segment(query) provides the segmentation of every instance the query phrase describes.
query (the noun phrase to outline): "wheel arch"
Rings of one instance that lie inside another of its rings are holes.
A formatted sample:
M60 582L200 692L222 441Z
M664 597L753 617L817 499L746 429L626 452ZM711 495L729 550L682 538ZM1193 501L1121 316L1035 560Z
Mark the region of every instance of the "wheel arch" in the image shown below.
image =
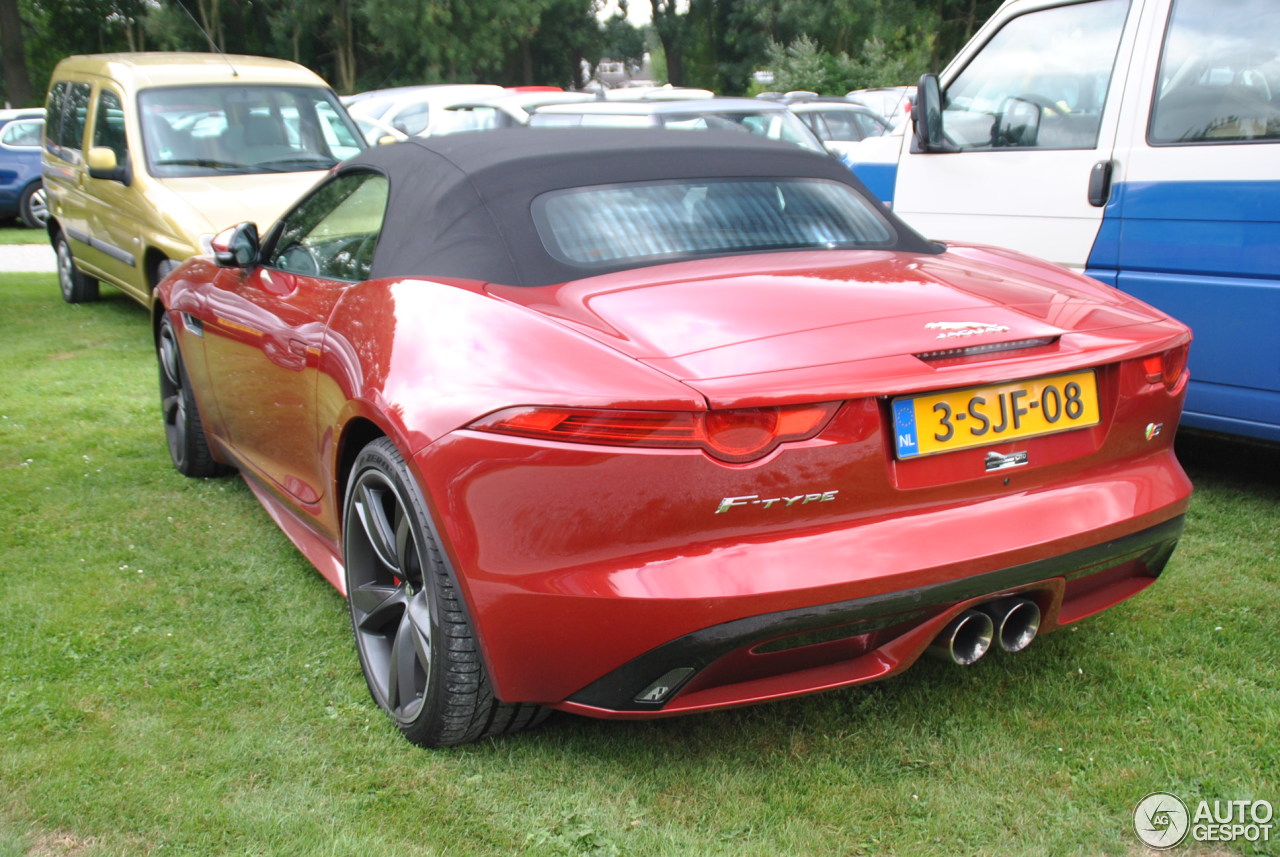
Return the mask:
M344 425L336 445L334 483L334 500L340 540L345 537L346 497L358 455L367 445L378 439L386 438L395 445L410 472L415 470L414 457L405 453L402 441L367 416L355 416ZM471 624L479 655L493 680L493 669L480 620L475 609L469 581L459 571L456 559L431 497L420 480L418 486L424 502L430 536L434 539L456 588L461 602ZM498 682L493 682L495 694L499 691Z
M344 425L336 447L335 487L334 499L337 511L337 517L340 527L343 516L346 494L355 460L362 449L375 439L389 436L383 429L371 420L364 417L355 417Z
M152 245L146 249L143 259L143 271L148 288L149 305L153 306L158 303L157 288L161 279L159 272L159 266L166 261L170 261L170 257L161 250Z
M153 347L159 347L160 327L164 316L166 312L166 306L157 293L150 306L150 319Z

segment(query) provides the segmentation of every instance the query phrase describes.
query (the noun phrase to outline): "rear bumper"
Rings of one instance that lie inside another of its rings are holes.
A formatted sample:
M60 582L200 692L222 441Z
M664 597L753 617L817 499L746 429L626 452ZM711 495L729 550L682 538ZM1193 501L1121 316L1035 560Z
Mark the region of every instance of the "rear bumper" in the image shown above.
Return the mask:
M1002 471L917 489L885 455L878 435L830 444L838 422L821 438L797 445L757 466L724 467L698 452L567 448L461 433L415 457L442 540L465 594L496 695L509 702L530 702L601 717L649 717L746 704L885 677L910 666L945 622L967 604L1015 589L1034 591L1046 630L1114 604L1151 584L1176 542L1192 487L1161 435L1146 454L1118 464L1085 454L1006 475ZM742 505L718 514L723 497L817 495L835 489L834 501L785 506ZM635 701L672 669L682 669L679 686L651 704ZM972 466L981 474L983 450L954 453L948 467ZM1033 461L1047 459L1051 443L1028 442ZM1054 449L1077 441L1057 435ZM821 645L796 636L816 633Z
M906 669L921 655L940 630L959 612L995 597L1018 593L1036 601L1043 615L1041 634L1098 612L1145 589L1157 578L1172 554L1184 526L1181 516L1136 533L1072 552L956 580L869 597L755 616L702 629L650 650L575 693L557 708L597 717L626 718L673 715L765 701L884 678Z

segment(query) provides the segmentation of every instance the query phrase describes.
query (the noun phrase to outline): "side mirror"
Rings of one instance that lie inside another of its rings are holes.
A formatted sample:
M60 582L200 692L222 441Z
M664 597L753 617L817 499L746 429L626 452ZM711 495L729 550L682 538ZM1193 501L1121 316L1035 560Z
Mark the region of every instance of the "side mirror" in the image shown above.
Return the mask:
M256 225L251 222L243 222L216 235L211 242L215 262L219 267L238 268L249 267L257 262L260 250L260 241Z
M127 186L131 183L131 175L128 164L120 165L117 159L115 151L108 147L99 146L90 148L86 160L90 177L100 179L118 181Z
M911 110L911 115L914 127L913 141L918 152L954 152L959 150L944 134L942 118L943 114L941 94L937 74L925 74L920 79L917 90L917 95Z

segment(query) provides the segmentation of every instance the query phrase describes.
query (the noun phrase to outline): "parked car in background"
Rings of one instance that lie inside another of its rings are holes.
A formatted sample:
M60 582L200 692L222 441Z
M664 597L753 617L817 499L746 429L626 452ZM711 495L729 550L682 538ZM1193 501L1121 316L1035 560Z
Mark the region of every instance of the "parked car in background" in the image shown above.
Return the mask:
M48 216L46 197L41 178L41 141L44 123L44 110L40 108L27 109L0 110L0 218L18 218L26 227L43 228Z
M357 120L367 118L376 120L407 136L425 136L433 132L432 125L441 121L444 108L457 103L502 95L505 91L502 86L483 84L441 84L398 87L364 92L342 99L348 110ZM371 130L365 138L372 145L383 135L376 130Z
M644 86L636 85L604 90L604 99L610 101L654 101L675 100L708 99L716 97L712 90L686 87L676 87L669 84L660 86Z
M381 120L366 116L349 114L356 125L360 133L370 145L391 142L398 142L407 139L409 135Z
M500 95L448 105L444 108L437 124L432 127L431 134L436 135L470 131L523 126L528 124L532 111L542 106L553 104L583 103L597 100L597 94L553 89L534 89L536 90L505 91Z
M682 130L718 129L744 131L752 134L786 142L814 151L826 153L826 149L812 131L782 104L747 98L708 98L689 100L599 101L575 104L554 104L536 108L530 119L530 127L571 127L662 128Z
M715 710L879 680L907 669L927 650L964 665L998 649L1011 653L1153 585L1178 542L1191 488L1171 449L1186 380L1187 328L1135 299L1083 276L1008 250L928 242L873 200L836 160L746 133L511 129L377 146L340 166L261 237L250 222L226 232L161 284L156 327L164 426L174 467L195 478L237 467L265 509L323 575L347 596L356 651L373 699L411 742L440 747L536 724L547 708L602 718L648 718Z
M805 123L833 154L842 157L849 157L864 140L881 137L890 131L890 125L884 118L869 108L845 99L801 96L803 97L783 97L782 102Z
M916 108L915 139L904 142L896 172L895 211L930 236L1005 245L1073 268L1140 298L1190 324L1195 334L1185 426L1280 442L1280 71L1280 5L1273 0L1091 0L1087 2L1020 0L1005 4L938 77L926 77Z
M893 129L900 131L908 124L911 109L916 93L915 86L894 86L849 91L845 97L853 102L864 105L884 118Z
M63 299L73 303L97 299L101 280L149 306L157 283L182 260L208 249L210 236L249 214L268 224L336 163L364 148L361 136L332 91L319 76L292 62L249 56L188 53L123 53L69 57L55 67L48 95L42 170L51 214L46 227L55 250Z

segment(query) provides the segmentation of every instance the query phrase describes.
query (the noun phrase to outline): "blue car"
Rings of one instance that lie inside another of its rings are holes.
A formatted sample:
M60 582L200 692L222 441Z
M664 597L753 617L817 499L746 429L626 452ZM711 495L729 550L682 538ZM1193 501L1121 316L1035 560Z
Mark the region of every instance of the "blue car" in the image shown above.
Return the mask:
M42 229L49 216L41 178L41 144L44 122L43 107L21 110L0 110L0 219L19 218L25 226Z

